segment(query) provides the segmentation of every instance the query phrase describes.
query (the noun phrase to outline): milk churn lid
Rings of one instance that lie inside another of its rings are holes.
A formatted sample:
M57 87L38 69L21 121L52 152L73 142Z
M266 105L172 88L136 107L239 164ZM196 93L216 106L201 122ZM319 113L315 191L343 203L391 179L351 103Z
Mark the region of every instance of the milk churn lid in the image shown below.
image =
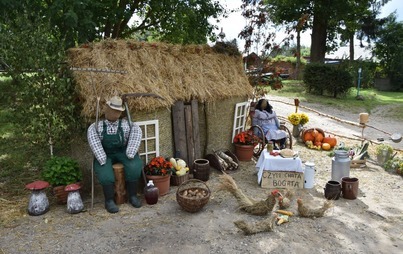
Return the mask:
M314 162L308 162L310 161L306 162L305 161L305 166L312 167L316 166L315 165Z
M153 181L154 180L149 180L148 184L146 185L149 186L154 186Z

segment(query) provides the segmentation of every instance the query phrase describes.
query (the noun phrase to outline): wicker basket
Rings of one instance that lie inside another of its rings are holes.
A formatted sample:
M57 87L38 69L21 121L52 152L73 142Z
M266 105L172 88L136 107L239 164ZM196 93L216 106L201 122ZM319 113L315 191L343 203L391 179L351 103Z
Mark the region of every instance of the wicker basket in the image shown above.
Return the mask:
M186 211L192 213L200 211L208 202L211 194L209 187L202 181L197 179L191 179L186 181L179 186L176 193L176 199L179 205ZM189 197L184 194L190 191L194 192L196 191L200 192L201 191L206 193L206 195L202 197Z
M309 128L311 129L306 129L302 131L301 137L304 143L306 142L305 137L304 139L305 134L309 132L314 132L312 131L316 130L323 135L324 138L325 136L325 134L323 130L319 128Z
M234 162L238 164L238 165L235 169L231 170L228 170L223 167L219 162L218 157L215 153L209 154L207 154L205 158L208 160L209 160L211 166L222 172L229 173L231 173L239 169L239 161L236 155L234 154L230 151L226 149L219 150L222 151L227 155L231 157L234 161Z
M188 180L189 180L189 173L188 171L185 175L179 176L175 175L171 175L170 182L170 184L174 186L178 186L182 184L184 182Z

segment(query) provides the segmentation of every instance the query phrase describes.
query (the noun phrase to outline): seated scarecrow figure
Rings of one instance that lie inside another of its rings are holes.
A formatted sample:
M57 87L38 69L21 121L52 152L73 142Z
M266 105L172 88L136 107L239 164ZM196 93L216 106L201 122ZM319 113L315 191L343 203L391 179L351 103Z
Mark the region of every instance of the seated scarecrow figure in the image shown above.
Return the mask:
M93 162L94 170L98 180L102 186L105 199L105 208L110 213L115 213L119 211L114 199L115 194L114 189L115 178L112 166L115 163L122 163L124 166L124 172L129 202L133 206L137 208L141 207L141 202L137 196L137 190L138 184L141 174L143 163L138 154L138 150L141 142L142 132L140 127L133 122L131 127L127 119L121 119L122 112L125 110L121 97L115 96L106 102L105 111L105 119L98 122L98 126L95 122L89 126L87 133L88 142L95 157Z
M280 149L284 149L286 141L286 132L280 129L280 123L277 117L277 115L273 108L266 99L260 99L256 105L255 110L252 121L252 125L257 125L261 127L264 133L265 138L269 141L272 141L275 145L275 149L278 149L276 145L279 142ZM254 130L256 135L260 136L259 130Z

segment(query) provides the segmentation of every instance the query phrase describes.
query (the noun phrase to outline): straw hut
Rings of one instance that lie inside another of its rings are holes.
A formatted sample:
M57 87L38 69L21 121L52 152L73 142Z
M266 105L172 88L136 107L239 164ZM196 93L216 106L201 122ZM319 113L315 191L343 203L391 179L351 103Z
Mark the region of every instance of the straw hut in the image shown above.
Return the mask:
M206 154L218 149L227 149L232 150L232 131L234 123L235 104L246 101L253 93L253 89L250 85L243 69L242 58L238 51L231 51L229 47L222 43L212 47L205 45L195 45L183 46L160 43L149 43L126 40L106 40L100 42L82 45L68 50L68 63L75 81L82 104L82 115L88 124L95 121L96 113L97 97L100 97L101 107L105 104L106 100L114 95L122 95L132 93L150 93L160 96L162 99L151 97L131 97L127 99L130 115L132 121L141 123L144 141L140 149L140 155L146 164L151 157L158 154L167 157L176 156L184 159L191 164L194 159L201 158Z

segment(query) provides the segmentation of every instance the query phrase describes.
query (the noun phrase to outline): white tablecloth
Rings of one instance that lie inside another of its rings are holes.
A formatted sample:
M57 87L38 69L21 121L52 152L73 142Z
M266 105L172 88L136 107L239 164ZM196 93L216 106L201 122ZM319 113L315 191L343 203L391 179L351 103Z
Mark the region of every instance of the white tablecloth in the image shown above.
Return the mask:
M303 173L304 171L301 160L299 157L293 158L284 158L279 155L277 156L273 156L268 153L267 150L263 150L257 162L256 167L258 170L258 184L260 184L264 170L273 171L289 171Z

